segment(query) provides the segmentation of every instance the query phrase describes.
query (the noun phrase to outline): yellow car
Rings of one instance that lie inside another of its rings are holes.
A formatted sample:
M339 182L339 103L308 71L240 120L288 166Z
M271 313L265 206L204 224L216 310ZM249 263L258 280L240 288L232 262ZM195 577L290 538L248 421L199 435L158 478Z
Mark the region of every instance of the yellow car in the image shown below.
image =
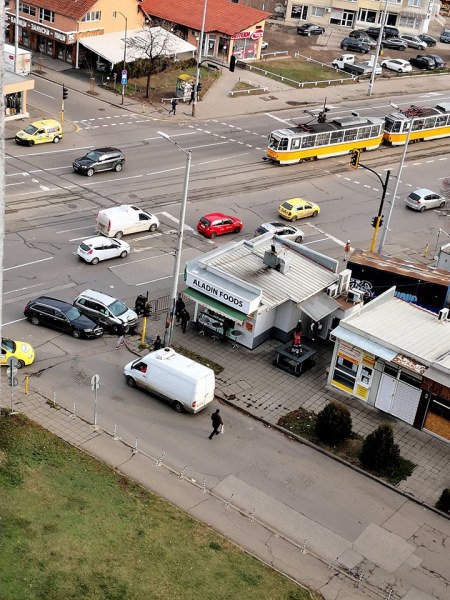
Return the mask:
M62 138L63 134L61 125L58 121L51 119L45 119L31 123L26 128L16 133L15 138L16 143L20 145L32 146L35 144L45 143L49 142L58 143Z
M21 368L26 365L29 365L33 363L35 355L33 347L28 343L20 341L14 341L7 338L2 338L1 344L0 365L7 365L7 362L10 357L14 356L18 361L17 368Z
M291 221L295 221L299 219L317 216L320 212L320 207L316 204L300 198L295 198L284 201L279 207L278 212L280 216Z

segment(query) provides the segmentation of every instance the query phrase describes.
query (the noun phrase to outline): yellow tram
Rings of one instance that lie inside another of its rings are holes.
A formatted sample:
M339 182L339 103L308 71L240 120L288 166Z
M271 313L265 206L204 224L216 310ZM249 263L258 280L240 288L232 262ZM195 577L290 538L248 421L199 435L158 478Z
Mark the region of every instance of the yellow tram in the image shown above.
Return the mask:
M410 142L435 139L450 136L450 103L442 103L433 108L425 108L413 106L406 110L393 113L387 116L385 122L384 142L392 146L405 145L410 124L411 124Z
M264 159L273 161L282 165L300 163L304 161L319 159L346 154L356 149L369 150L374 150L379 147L383 139L385 119L376 117L362 117L354 115L337 117L328 122L308 124L300 124L295 127L277 130L270 133L268 140L268 147Z

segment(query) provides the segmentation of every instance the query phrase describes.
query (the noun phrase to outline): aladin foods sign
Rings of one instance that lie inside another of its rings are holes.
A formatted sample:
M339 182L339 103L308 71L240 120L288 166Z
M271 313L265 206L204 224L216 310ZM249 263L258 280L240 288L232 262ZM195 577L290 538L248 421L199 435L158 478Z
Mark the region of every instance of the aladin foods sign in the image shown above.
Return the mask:
M231 292L192 273L187 272L186 282L188 286L204 294L245 314L248 314L256 310L260 302L260 298L246 298L234 292Z

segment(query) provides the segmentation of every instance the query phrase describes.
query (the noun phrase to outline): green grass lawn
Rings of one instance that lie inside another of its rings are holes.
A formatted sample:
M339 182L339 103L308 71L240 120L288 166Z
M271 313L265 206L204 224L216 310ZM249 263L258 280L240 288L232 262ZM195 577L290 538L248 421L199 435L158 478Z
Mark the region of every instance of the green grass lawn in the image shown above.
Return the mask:
M82 453L21 416L10 417L3 414L0 418L0 493L1 521L0 554L1 558L0 585L2 600L79 600L83 599L128 600L226 600L234 599L251 600L303 600L317 598L245 553L209 528L88 456Z
M290 59L258 61L250 64L251 65L271 72L298 82L311 82L343 78L347 78L343 73L339 74L332 68L322 67L320 64L302 59L288 58ZM295 86L288 81L284 81L287 84ZM281 81L277 76L276 80ZM352 77L348 76L350 81Z

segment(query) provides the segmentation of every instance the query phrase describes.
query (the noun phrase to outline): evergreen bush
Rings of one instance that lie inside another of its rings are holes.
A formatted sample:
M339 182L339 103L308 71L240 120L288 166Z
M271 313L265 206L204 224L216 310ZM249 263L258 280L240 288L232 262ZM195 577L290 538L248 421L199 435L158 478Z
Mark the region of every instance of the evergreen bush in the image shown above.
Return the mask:
M450 514L450 488L446 488L448 489L444 489L437 503L436 502L436 507L440 510L445 513Z
M398 446L394 441L394 436L392 428L389 424L382 424L365 438L360 456L361 463L367 469L382 473L387 471L397 465L400 459L400 451Z
M339 444L352 435L352 421L350 411L342 404L336 402L332 402L325 407L317 416L315 431L318 438L322 441L328 444L333 445Z

